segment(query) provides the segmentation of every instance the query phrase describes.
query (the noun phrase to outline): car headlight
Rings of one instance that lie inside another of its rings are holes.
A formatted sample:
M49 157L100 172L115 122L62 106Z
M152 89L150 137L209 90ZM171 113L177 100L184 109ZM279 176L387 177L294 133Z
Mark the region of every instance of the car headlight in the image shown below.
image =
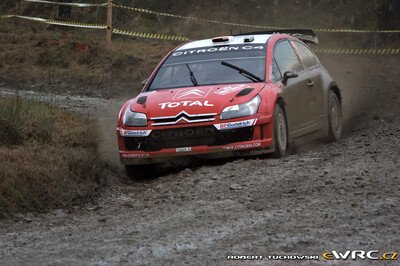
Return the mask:
M147 124L147 118L146 114L142 113L134 112L131 111L129 105L128 108L127 108L123 118L123 124L129 126L146 126Z
M258 111L259 105L261 101L261 96L257 95L249 101L245 103L231 106L224 108L224 109L221 114L220 119L228 119L247 116L253 115Z

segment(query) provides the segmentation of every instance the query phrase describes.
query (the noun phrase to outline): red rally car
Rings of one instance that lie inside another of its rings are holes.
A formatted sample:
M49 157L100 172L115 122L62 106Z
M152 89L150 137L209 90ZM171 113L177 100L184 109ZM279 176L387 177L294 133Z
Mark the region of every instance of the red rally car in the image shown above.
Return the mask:
M218 158L239 155L249 155L267 153L273 153L277 157L283 157L287 151L289 142L301 136L315 132L322 132L332 141L338 140L342 132L341 93L337 85L306 43L318 43L318 39L312 30L277 30L273 32L258 32L193 41L182 45L167 54L148 79L139 95L125 103L120 112L117 128L120 158L126 169L128 176L138 176L153 168L154 164L169 162L188 157Z

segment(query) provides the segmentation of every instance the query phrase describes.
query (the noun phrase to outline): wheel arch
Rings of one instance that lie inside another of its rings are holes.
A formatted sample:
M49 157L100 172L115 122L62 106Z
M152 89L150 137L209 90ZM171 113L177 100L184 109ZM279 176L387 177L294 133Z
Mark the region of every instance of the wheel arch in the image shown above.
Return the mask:
M342 107L342 96L341 91L337 84L333 82L333 84L332 82L329 88L329 91L333 91L336 95L338 97L339 103Z
M283 95L278 95L276 99L274 107L277 104L282 108L285 113L286 116L286 111L285 109L286 103L283 97L281 96Z

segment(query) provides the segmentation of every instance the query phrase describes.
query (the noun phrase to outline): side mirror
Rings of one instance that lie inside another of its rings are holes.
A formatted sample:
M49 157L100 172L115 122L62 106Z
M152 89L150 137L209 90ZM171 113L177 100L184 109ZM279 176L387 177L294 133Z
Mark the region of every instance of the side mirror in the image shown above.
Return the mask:
M145 86L147 84L148 80L149 79L144 79L146 80L143 80L141 84L143 85L141 86Z
M283 76L282 83L285 84L287 83L288 79L293 78L299 77L298 76L298 74L291 71L286 71Z

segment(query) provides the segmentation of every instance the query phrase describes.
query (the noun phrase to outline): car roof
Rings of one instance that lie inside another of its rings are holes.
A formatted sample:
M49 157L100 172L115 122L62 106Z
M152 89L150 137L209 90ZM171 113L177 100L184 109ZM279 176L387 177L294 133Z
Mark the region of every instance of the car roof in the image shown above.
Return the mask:
M231 36L224 36L224 38L228 38L229 40L228 41L218 42L213 41L214 38L199 40L187 43L177 48L176 51L190 49L194 49L206 47L219 46L224 45L224 46L228 45L249 44L265 44L272 35L268 34L257 34L253 35L249 35ZM247 41L250 39L252 41Z

